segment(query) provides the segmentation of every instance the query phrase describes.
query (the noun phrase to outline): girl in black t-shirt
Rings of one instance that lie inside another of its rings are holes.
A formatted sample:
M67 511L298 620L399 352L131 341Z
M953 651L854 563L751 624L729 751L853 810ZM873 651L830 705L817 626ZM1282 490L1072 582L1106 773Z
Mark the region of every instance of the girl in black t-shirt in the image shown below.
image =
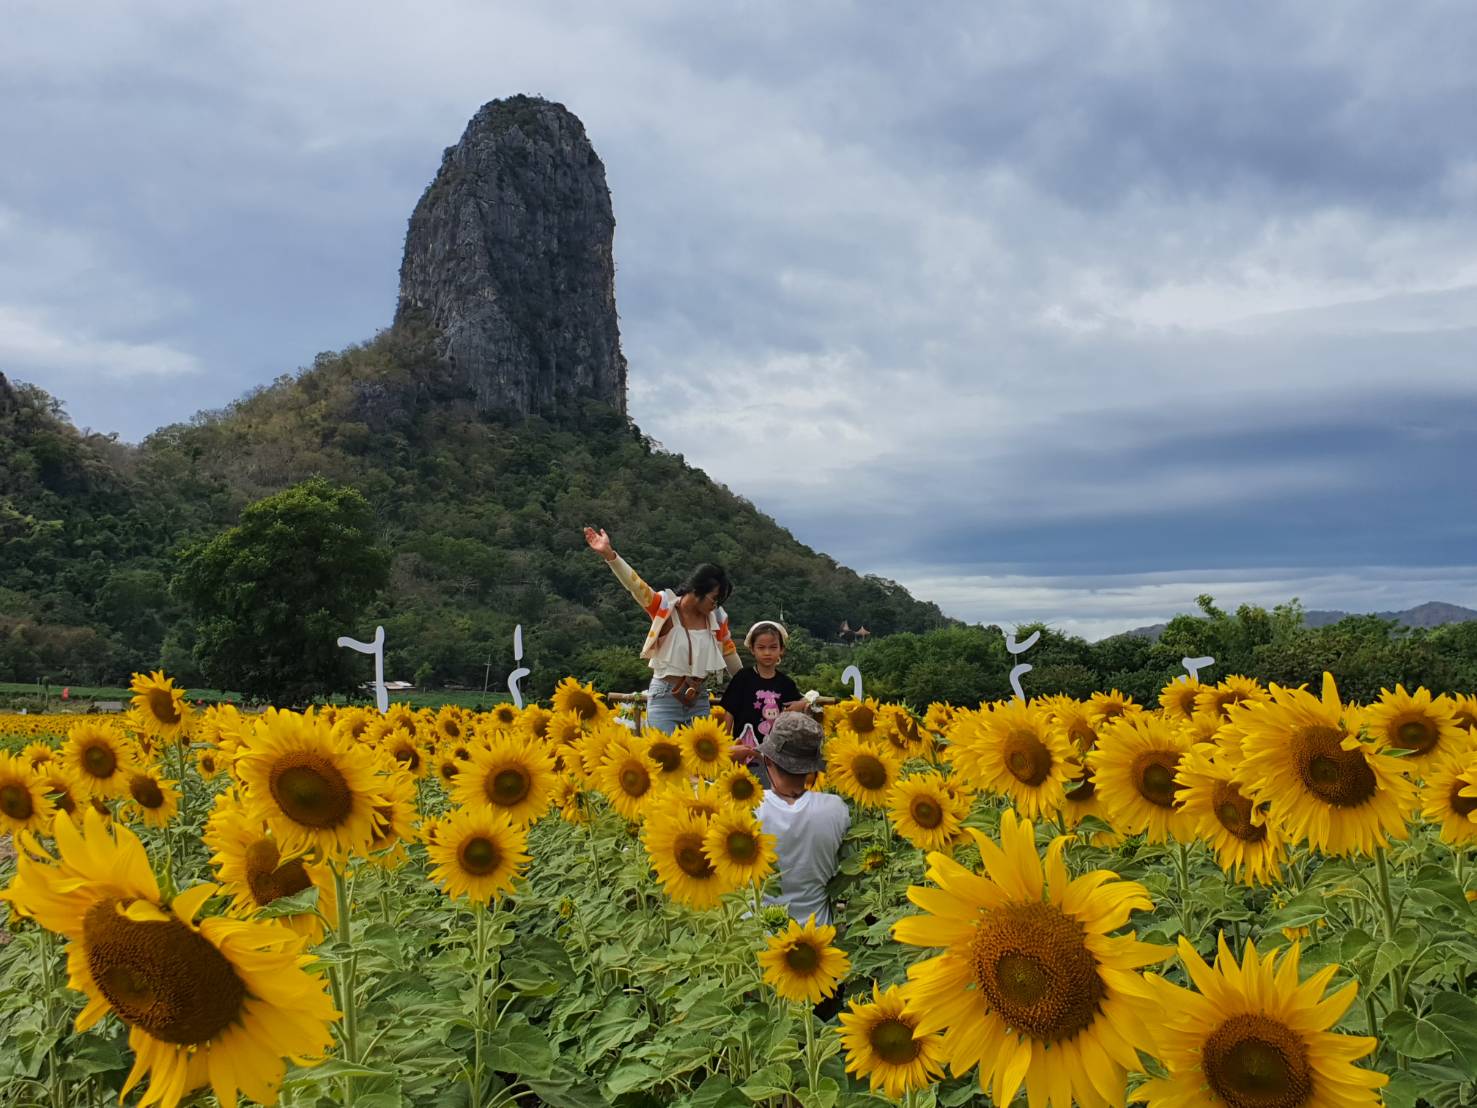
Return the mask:
M760 621L750 628L744 642L754 664L743 668L732 678L720 701L733 734L741 739L746 725L752 727L755 744L764 739L776 718L785 710L805 710L809 708L792 679L778 669L787 645L788 632L776 621ZM752 757L752 747L736 746L733 751L736 758L747 761Z

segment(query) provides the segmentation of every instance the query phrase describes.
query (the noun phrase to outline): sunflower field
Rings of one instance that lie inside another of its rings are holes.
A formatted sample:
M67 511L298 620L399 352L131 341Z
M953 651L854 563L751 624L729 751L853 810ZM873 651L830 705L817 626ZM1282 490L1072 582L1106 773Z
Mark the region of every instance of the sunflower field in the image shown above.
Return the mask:
M168 677L136 675L132 710L122 717L0 716L0 1037L0 1104L62 1108L97 1105L492 1106L842 1106L995 1104L1263 1108L1458 1105L1477 1103L1477 884L1464 867L1477 833L1477 699L1394 688L1369 705L1344 702L1331 675L1316 689L1177 679L1149 706L1114 692L926 710L852 700L826 709L826 769L813 786L845 797L852 816L826 926L764 902L779 889L775 845L754 814L763 792L718 722L703 720L670 736L633 730L592 687L566 678L548 706L421 709L193 710Z

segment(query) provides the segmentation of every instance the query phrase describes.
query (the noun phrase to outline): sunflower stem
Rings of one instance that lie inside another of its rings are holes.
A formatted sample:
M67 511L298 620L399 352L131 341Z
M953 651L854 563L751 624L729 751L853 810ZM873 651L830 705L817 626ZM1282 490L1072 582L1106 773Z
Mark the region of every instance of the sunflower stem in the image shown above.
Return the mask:
M807 1077L807 1090L813 1097L818 1083L819 1067L816 1058L813 1012L809 1006L802 1003L797 1006L804 1024L805 1032L805 1053Z
M475 982L474 1058L470 1080L470 1108L480 1108L483 1070L483 1047L485 1035L484 994L486 971L486 928L487 906L478 899L474 904L474 914L476 923L474 964Z
M1186 935L1198 939L1193 924L1190 897L1189 872L1189 847L1183 842L1178 842L1177 847L1177 866L1180 901L1180 911L1183 929Z
M336 964L335 972L339 979L339 988L343 1018L341 1037L344 1060L351 1064L359 1062L357 1047L357 1012L356 983L357 955L352 952L351 897L345 871L348 862L332 866L338 910L337 942L340 948L340 957L346 960ZM352 1104L354 1099L352 1076L344 1076L344 1104Z
M1375 850L1375 857L1381 908L1384 915L1386 938L1393 941L1396 927L1396 915L1390 889L1386 851L1382 848Z
M45 998L44 1007L46 1026L49 1032L54 1018L54 995L56 987L55 964L57 953L55 939L50 931L42 928L40 932L41 954L41 971ZM54 1044L47 1048L48 1081L51 1092L51 1102L59 1108L67 1108L68 1099L65 1084L61 1077Z

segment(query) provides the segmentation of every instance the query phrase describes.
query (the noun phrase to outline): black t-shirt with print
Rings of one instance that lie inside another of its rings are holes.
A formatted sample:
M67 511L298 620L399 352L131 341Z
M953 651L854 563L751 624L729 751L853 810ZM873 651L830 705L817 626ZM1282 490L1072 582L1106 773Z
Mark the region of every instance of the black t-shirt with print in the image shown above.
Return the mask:
M741 737L745 724L752 725L757 740L761 742L767 734L773 721L784 709L785 705L799 699L801 694L793 680L778 670L772 678L763 678L753 667L746 667L733 677L723 694L720 702L723 708L734 718L734 738Z

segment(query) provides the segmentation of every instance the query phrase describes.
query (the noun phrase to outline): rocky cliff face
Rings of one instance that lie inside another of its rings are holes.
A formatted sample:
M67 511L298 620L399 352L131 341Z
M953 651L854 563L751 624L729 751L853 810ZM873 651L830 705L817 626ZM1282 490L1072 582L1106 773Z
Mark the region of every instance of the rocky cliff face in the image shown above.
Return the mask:
M411 216L401 269L397 323L412 315L428 318L440 331L438 350L456 387L469 389L481 410L553 415L573 399L594 398L625 412L626 361L621 352L614 295L613 214L603 166L578 119L560 104L517 95L488 103L473 116L458 144L446 150L439 171Z

